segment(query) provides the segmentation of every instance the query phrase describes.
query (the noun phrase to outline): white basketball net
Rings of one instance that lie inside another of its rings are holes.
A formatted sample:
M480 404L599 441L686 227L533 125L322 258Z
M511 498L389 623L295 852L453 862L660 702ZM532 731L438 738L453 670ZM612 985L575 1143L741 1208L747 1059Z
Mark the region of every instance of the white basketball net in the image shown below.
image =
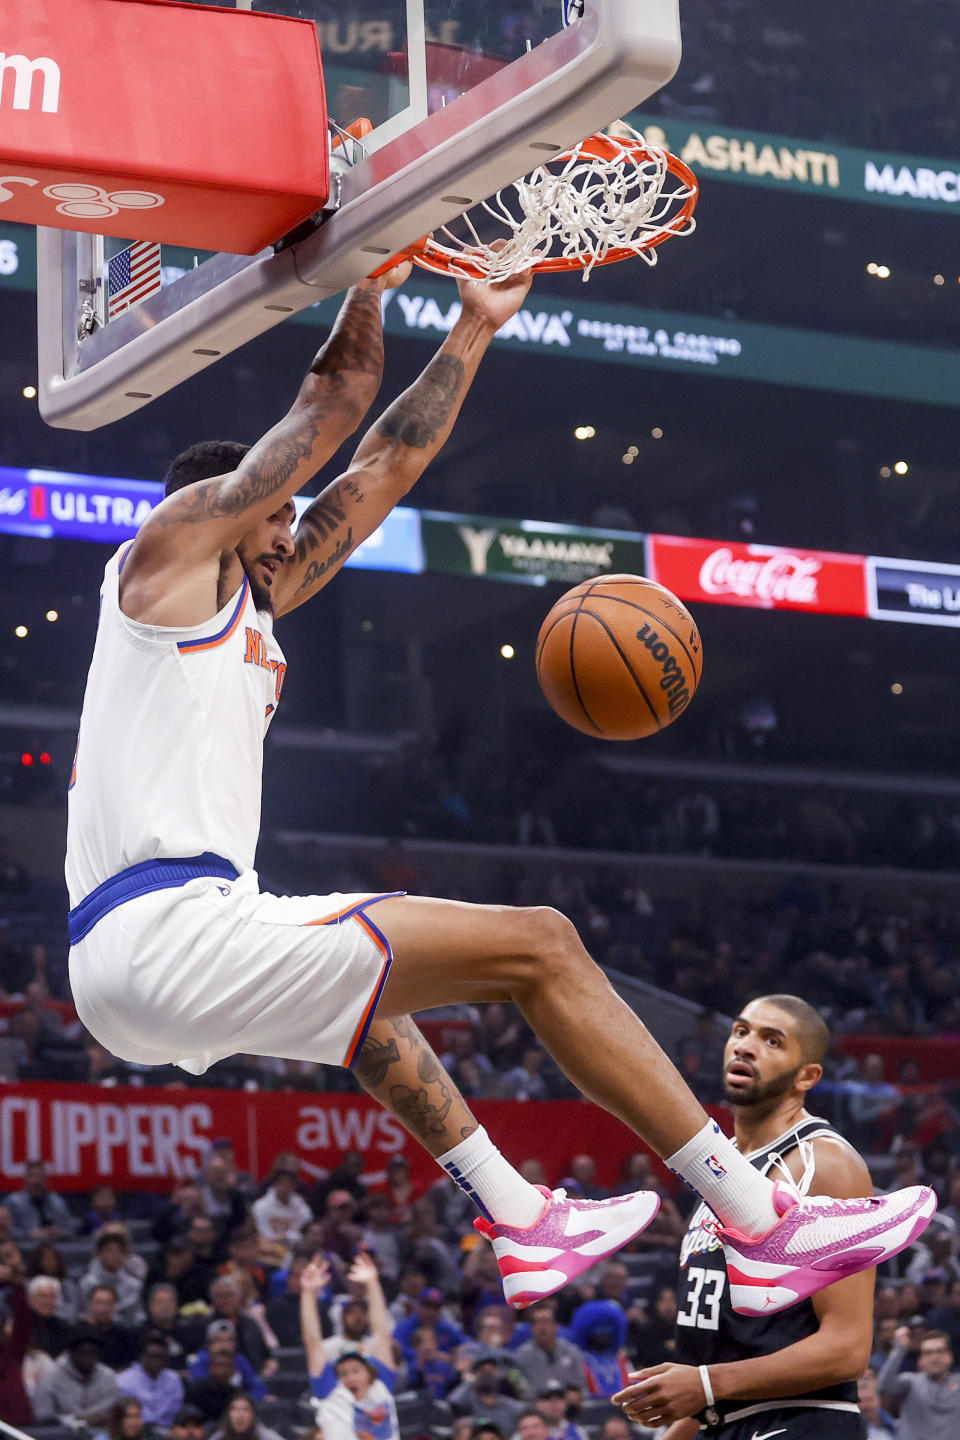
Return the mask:
M681 206L698 192L669 170L667 151L646 143L638 133L621 122L616 136L604 136L615 152L608 160L581 151L587 140L554 161L545 164L459 218L467 234L461 236L445 225L427 239L423 252L414 258L426 270L475 278L478 269L489 283L505 280L541 261L558 258L575 259L584 267L583 279L614 250L628 250L654 265L658 251L650 246L659 236L690 234L696 226L692 216L681 213ZM472 216L497 233L482 239ZM497 222L495 227L484 222L480 210ZM636 145L645 147L639 154L633 153Z

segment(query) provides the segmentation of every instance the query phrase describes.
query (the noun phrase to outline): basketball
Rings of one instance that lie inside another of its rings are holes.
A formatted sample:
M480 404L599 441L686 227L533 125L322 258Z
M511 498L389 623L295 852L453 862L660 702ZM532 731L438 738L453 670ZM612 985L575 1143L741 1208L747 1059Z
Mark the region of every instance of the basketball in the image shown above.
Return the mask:
M598 738L623 741L644 738L666 727L687 707L698 686L702 671L701 639L695 622L686 607L665 587L643 577L623 574L592 578L572 588L560 598L545 617L538 637L536 663L538 680L548 702L561 719L579 731Z

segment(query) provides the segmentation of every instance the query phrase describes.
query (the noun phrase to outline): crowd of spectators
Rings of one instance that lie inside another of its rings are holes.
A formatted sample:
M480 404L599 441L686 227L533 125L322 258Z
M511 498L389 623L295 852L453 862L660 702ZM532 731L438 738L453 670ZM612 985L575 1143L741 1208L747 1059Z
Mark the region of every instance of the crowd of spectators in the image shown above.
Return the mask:
M865 44L862 12L853 4L825 7L789 0L772 11L749 0L687 0L682 9L684 60L677 77L644 108L693 119L863 147L880 147L926 155L951 155L960 136L951 78L958 60L955 15L947 0L917 0L909 6L908 23L897 24L904 14L886 0L874 9L869 44Z
M628 1424L609 1402L630 1367L667 1362L674 1353L676 1263L687 1198L665 1192L642 1154L632 1157L618 1191L643 1185L660 1189L663 1205L657 1220L627 1250L521 1316L504 1305L493 1248L472 1227L473 1206L446 1175L419 1190L401 1157L377 1188L367 1188L360 1153L347 1153L334 1171L310 1183L292 1154L281 1155L261 1185L237 1169L231 1142L215 1140L196 1176L178 1183L170 1195L117 1196L108 1184L70 1202L52 1191L42 1162L28 1164L22 1186L0 1203L0 1293L6 1316L0 1343L0 1415L21 1427L68 1425L73 1432L113 1440L317 1440L363 1434L369 1413L378 1440L434 1434L461 1440L627 1440L652 1433ZM874 1347L860 1393L875 1440L898 1434L889 1410L903 1406L903 1440L913 1440L910 1418L960 1356L960 1162L955 1149L930 1147L923 1155L905 1148L892 1179L897 1184L922 1180L938 1189L942 1207L932 1226L881 1278L876 1297ZM530 1176L602 1199L593 1158L579 1156L569 1177L546 1176L533 1160L522 1167Z

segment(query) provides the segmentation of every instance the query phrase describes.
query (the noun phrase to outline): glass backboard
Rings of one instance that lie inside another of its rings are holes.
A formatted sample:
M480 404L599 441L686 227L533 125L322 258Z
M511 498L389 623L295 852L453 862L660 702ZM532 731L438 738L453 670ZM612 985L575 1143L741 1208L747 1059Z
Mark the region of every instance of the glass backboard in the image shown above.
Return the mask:
M586 0L583 17L565 27L562 0L235 0L219 0L225 8L252 9L306 18L317 24L332 135L363 118L374 127L359 144L348 136L331 153L332 186L328 205L307 226L251 257L161 247L158 288L110 315L105 276L109 261L130 243L123 237L98 237L42 228L38 244L38 304L41 412L49 424L84 430L97 428L134 411L292 314L345 289L403 248L572 144L635 108L672 78L680 59L678 0Z

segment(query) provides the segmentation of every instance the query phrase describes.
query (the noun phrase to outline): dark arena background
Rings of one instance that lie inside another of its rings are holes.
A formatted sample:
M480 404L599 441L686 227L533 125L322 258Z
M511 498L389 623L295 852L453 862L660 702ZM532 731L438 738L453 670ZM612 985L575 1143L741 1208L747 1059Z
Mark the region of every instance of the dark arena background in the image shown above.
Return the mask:
M877 1189L929 1183L942 1207L928 1232L878 1277L872 1373L902 1337L913 1352L934 1331L960 1345L960 665L960 121L957 108L958 6L950 0L759 4L757 0L682 0L683 57L677 77L629 120L686 160L701 181L696 234L662 249L655 269L635 261L580 276L543 276L487 357L450 440L408 500L317 601L281 623L289 677L267 743L259 870L265 887L292 894L383 890L560 909L723 1125L722 1054L731 1020L752 996L787 990L817 1007L834 1037L812 1105L866 1155ZM397 1328L402 1436L467 1437L482 1417L522 1440L626 1440L625 1422L583 1359L582 1303L609 1302L631 1369L672 1357L677 1254L689 1197L624 1127L581 1100L509 1007L461 1008L422 1017L424 1030L511 1161L542 1182L598 1197L650 1183L665 1196L655 1230L557 1299L573 1422L518 1420L547 1386L523 1358L530 1327L505 1305L462 1196L344 1071L239 1055L195 1077L120 1062L87 1036L70 1003L63 875L66 797L105 561L175 453L205 437L253 441L286 410L336 311L336 300L305 311L133 416L88 434L46 428L36 409L36 232L5 221L0 207L0 1195L0 1284L7 1319L0 1359L0 1418L37 1438L166 1436L185 1396L202 1395L212 1323L234 1335L265 1440L314 1435L295 1299L306 1245L333 1257L323 1327L352 1347L347 1269L361 1240L372 1250ZM689 707L665 732L637 743L601 743L564 726L537 689L533 652L542 618L565 589L592 574L651 574L686 601L703 635L704 679ZM418 272L385 306L386 373L374 416L414 378L453 322L453 283ZM382 56L345 1L300 7L319 19L331 114L353 103ZM159 1322L169 1340L177 1403L150 1415L111 1410L144 1335ZM492 0L473 9L477 55L513 57L555 0ZM104 1390L87 1410L48 1399L52 1369L95 1322ZM302 1208L286 1233L270 1229L276 1171L293 1171ZM876 1437L897 1435L869 1371L860 1388ZM33 1421L4 1401L21 1366ZM482 1346L492 1351L497 1384L483 1388ZM11 1283L20 1253L28 1291Z

